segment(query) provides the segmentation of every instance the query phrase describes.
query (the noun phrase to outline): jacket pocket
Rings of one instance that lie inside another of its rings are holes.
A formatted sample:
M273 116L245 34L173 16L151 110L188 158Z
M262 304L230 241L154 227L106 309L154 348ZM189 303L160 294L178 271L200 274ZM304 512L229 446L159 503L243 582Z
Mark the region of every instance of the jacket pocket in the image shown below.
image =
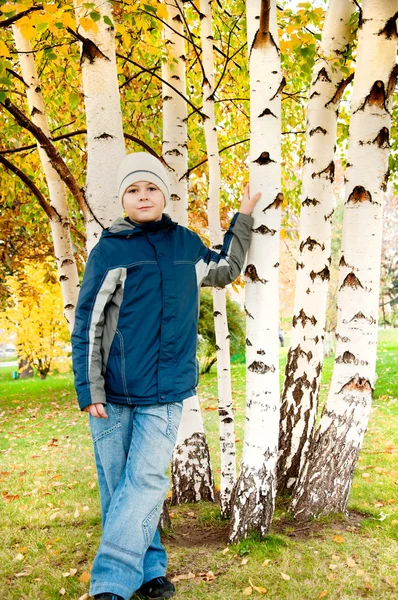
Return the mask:
M120 331L117 329L115 333L115 337L111 348L108 360L105 379L108 392L116 394L115 395L129 397L126 378L126 369L125 350L123 337Z

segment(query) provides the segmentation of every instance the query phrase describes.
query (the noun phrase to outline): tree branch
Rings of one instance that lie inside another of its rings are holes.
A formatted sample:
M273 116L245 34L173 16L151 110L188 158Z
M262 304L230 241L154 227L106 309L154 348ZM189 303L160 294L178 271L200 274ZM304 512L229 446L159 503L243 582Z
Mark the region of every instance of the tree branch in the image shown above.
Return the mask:
M117 57L130 63L142 70L149 73L159 80L164 83L172 89L190 106L194 109L194 112L198 113L203 120L205 118L204 114L187 98L173 86L169 82L165 81L162 77L150 70L137 63L131 59L120 54L116 53Z
M68 167L48 137L44 134L42 130L38 127L16 106L7 98L1 105L12 114L19 125L31 133L36 139L47 155L51 164L70 191L77 202L84 215L86 215L88 207L82 190ZM95 214L91 215L95 218Z
M180 178L182 179L187 178L191 172L198 168L200 166L204 164L208 161L208 158L206 158L194 166L188 169L186 173ZM250 141L250 138L247 138L231 144L219 150L219 154L234 146Z
M1 21L0 22L0 27L6 27L14 23L25 16L34 11L41 10L43 9L43 5L38 5L36 6L30 7L30 8L15 15L5 20Z

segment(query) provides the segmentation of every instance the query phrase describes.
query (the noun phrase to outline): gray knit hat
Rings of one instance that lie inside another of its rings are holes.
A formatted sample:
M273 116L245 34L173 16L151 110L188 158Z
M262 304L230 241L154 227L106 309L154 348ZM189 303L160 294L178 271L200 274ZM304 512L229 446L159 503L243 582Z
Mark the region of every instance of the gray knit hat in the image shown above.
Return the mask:
M165 198L165 204L170 198L170 187L167 172L161 161L149 153L143 152L138 152L132 154L126 155L119 167L117 177L117 187L119 200L122 202L124 193L129 186L138 181L148 181L156 185L162 192Z

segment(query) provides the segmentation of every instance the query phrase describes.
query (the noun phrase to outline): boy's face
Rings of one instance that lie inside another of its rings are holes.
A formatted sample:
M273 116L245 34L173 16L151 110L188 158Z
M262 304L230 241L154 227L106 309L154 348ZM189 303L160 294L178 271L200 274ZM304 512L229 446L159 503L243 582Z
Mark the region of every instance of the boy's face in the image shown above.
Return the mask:
M156 185L147 181L138 181L128 187L125 192L122 200L124 209L131 220L138 223L143 222L148 222L161 220L165 201L164 195Z

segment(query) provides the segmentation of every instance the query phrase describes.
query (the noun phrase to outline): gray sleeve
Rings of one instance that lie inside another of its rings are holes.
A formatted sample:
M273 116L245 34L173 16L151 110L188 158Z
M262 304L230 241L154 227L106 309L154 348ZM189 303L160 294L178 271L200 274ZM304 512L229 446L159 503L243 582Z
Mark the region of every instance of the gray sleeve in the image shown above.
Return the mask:
M196 264L197 281L199 286L224 287L235 280L241 272L249 245L251 228L253 224L253 218L248 215L237 213L233 218L230 226L224 237L223 245L219 253L211 250L202 244L204 250Z

